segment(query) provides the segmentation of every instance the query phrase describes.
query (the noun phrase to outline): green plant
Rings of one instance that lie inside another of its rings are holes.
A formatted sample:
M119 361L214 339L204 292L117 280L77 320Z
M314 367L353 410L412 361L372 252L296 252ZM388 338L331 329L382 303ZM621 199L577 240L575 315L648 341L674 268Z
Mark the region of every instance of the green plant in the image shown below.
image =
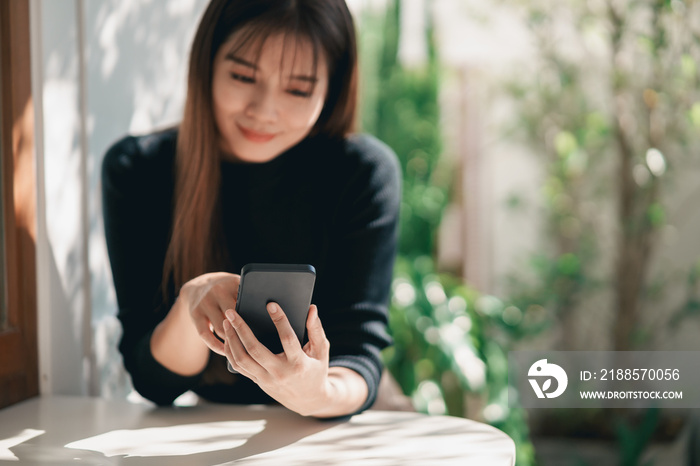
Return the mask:
M534 450L529 438L525 412L509 397L516 388L509 386L507 352L509 339L507 330L514 325L513 309L494 297L482 295L454 276L436 273L430 256L420 256L413 259L400 257L396 267L390 318L390 326L395 342L384 354L386 364L405 392L413 397L414 405L421 411L435 414L466 415L488 422L507 433L516 443L517 465L534 465Z
M641 461L642 456L654 433L659 422L660 412L659 408L649 408L643 412L642 420L634 426L629 420L622 416L618 416L615 420L615 427L618 443L620 447L620 466L636 466L641 464L644 466L651 466L653 463L649 461L642 464Z
M672 327L678 327L686 318L691 317L697 318L700 314L700 259L691 267L686 280L686 299L684 304L674 313L669 322Z
M516 103L515 119L523 141L538 154L547 176L544 188L547 245L534 262L535 283L512 280L513 300L541 304L557 316L564 329L564 349L576 349L565 344L574 341L572 318L586 297L599 290L611 289L614 299L609 307L615 316L611 338L615 349L624 351L652 344L655 329L643 324L644 305L663 289L663 281L650 276L651 259L659 244L660 229L669 222L666 192L672 188L674 170L700 142L700 73L700 29L688 19L700 14L700 2L689 0L652 0L613 2L530 0L514 2L525 18L535 45L534 71L529 79L518 78L507 85ZM614 254L602 249L599 237L608 228L601 211L613 212Z
M509 300L521 308L540 305L551 315L550 324L562 326L559 349L596 349L576 341L575 317L596 293L608 290L613 298L606 310L614 316L610 339L616 351L652 347L663 326L644 318L659 311L654 300L662 296L667 281L677 273L666 268L659 275L651 276L652 257L658 253L662 229L675 220L669 214L677 171L696 153L700 138L700 26L690 19L700 16L700 2L676 0L602 1L511 0L502 4L514 5L526 21L534 46L532 73L521 73L505 87L513 98L515 134L535 155L546 176L542 192L544 201L544 241L539 252L530 262L534 280L511 277ZM637 428L629 424L628 413L619 415L616 434L621 464L638 465L663 412L647 410L644 420ZM700 271L696 263L688 272L686 302L668 321L676 326L685 318L698 315L698 287ZM603 243L607 233L614 238L613 245Z
M401 163L403 179L399 252L393 285L393 299L390 311L390 328L395 344L384 352L385 364L420 411L432 413L446 413L459 416L468 414L484 419L508 433L515 440L519 466L534 464L534 451L529 441L524 412L520 409L509 409L508 400L509 391L506 354L508 330L518 327L513 320L503 319L505 306L496 298L481 296L456 277L436 272L433 261L437 229L448 201L451 179L450 167L442 157L442 136L440 131L438 97L440 81L440 69L432 39L432 30L427 30L428 60L421 68L407 69L397 62L400 2L393 1L384 15L369 13L362 17L361 53L363 73L363 129L376 135L395 150Z

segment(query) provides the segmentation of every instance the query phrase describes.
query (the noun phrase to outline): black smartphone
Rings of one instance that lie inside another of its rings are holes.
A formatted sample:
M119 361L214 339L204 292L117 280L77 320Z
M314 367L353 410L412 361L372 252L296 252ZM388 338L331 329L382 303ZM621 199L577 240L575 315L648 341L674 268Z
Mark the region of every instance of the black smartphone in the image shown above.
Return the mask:
M315 267L308 264L282 264L252 263L244 266L241 271L241 275L236 306L236 311L243 319L251 329L260 342L266 346L272 353L278 354L284 351L276 328L270 317L266 307L269 302L275 302L282 308L299 340L300 344L304 344L306 337L306 322L313 292L316 275ZM229 364L228 371L235 372Z

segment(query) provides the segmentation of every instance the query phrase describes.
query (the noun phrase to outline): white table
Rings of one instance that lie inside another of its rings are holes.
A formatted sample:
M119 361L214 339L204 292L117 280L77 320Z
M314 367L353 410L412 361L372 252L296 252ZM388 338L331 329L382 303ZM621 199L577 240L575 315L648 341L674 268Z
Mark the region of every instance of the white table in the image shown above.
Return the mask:
M452 464L508 466L514 465L515 451L513 441L498 429L477 422L448 416L428 416L416 413L377 411L368 411L344 421L322 421L302 417L281 407L202 404L194 407L158 408L140 404L91 398L65 397L39 397L0 410L0 464L165 465L213 465L228 464L281 466L286 465L433 465Z

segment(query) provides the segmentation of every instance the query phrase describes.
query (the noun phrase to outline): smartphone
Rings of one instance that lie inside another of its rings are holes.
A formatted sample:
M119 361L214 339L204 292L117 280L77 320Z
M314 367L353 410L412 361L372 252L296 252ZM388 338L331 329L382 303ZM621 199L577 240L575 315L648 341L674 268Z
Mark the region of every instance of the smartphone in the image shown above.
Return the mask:
M315 268L308 264L280 264L252 263L244 266L241 271L241 275L236 306L236 311L243 319L251 329L260 342L266 346L272 353L278 354L284 351L276 328L268 312L266 307L269 302L275 302L282 308L299 340L300 344L304 344L306 337L306 322L314 288L316 273ZM235 372L232 368L228 363L228 371Z

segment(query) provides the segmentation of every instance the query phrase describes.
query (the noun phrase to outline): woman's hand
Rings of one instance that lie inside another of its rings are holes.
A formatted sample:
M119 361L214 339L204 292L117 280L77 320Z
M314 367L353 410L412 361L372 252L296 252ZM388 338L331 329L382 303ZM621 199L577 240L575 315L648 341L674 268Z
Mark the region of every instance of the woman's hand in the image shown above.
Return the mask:
M296 335L282 309L275 303L269 303L267 309L278 331L284 352L276 355L259 342L243 319L232 308L226 311L227 320L223 324L226 337L225 354L233 368L259 385L266 393L286 407L302 415L325 416L348 414L354 411L344 406L333 406L340 401L348 401L348 396L341 400L348 390L347 386L338 386L342 379L349 376L360 389L353 392L350 406L358 408L356 399L360 400L360 406L366 397L366 384L360 375L348 369L337 368L343 375L339 378L329 374L329 352L330 346L318 316L318 309L314 304L310 308L306 323L309 342L302 348Z
M199 336L210 349L220 355L224 355L224 344L214 336L214 332L223 339L225 333L223 325L224 317L223 311L227 309L235 308L240 280L240 275L222 272L204 274L194 278L183 285L179 299L183 299L186 308Z
M166 368L176 373L186 376L198 374L205 368L209 359L210 349L220 354L224 355L224 344L214 336L213 331L223 337L224 310L235 306L241 276L227 273L208 273L195 278L185 284L181 289L178 297L165 319L154 329L150 342L151 351L155 359Z

